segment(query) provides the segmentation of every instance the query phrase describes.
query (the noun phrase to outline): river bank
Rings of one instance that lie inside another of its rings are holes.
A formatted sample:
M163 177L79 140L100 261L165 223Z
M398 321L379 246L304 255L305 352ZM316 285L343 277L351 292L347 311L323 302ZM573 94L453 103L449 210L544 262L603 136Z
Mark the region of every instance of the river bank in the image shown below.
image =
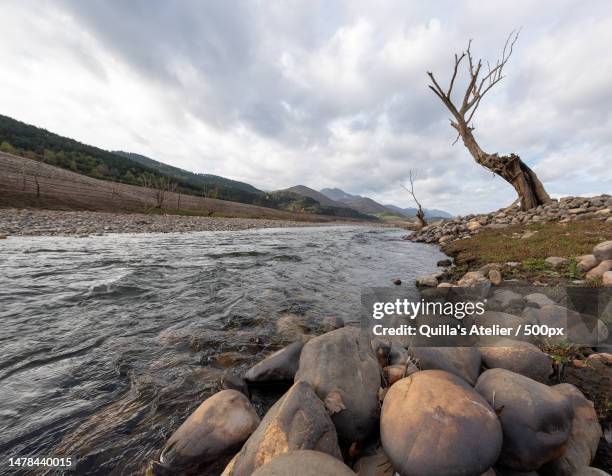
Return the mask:
M264 228L306 227L343 224L349 222L313 222L256 218L234 218L132 213L121 213L82 211L67 211L34 209L0 208L0 236L83 236L113 233L162 233L212 231L233 231ZM355 226L355 221L349 223Z

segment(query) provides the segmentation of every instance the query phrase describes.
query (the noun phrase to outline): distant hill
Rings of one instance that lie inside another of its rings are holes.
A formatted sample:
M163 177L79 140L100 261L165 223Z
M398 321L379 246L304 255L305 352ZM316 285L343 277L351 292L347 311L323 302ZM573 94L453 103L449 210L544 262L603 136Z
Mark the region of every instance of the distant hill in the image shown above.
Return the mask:
M398 216L404 216L396 211L389 208L367 197L349 194L337 188L326 188L321 190L321 194L322 194L331 199L342 203L349 207L364 213L379 216L389 215Z
M393 210L398 213L404 216L409 217L415 217L417 212L417 208L410 207L406 208L401 208L394 205L387 204L386 207ZM445 211L436 209L430 209L424 208L426 218L451 218L454 216L449 213Z
M279 192L292 193L315 200L320 204L322 212L319 213L334 215L341 217L359 218L372 220L378 218L374 216L356 209L344 203L334 200L315 190L303 185L298 185Z

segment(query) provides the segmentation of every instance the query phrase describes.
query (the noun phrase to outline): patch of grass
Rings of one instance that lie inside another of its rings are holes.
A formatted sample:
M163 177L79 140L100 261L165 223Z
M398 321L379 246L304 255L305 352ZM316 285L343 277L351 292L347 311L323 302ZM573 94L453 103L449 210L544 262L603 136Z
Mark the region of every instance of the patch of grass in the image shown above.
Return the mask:
M542 258L531 258L524 261L523 262L523 266L525 270L532 271L542 271L546 270L546 264L544 259Z
M600 242L612 239L612 223L592 220L586 220L566 223L552 222L524 225L515 225L500 229L485 229L468 239L458 240L442 247L444 252L454 257L457 264L467 264L471 267L479 267L487 263L496 262L515 262L528 263L533 267L533 271L543 271L541 265L546 257L553 256L565 257L569 258L591 253L594 246ZM527 231L535 231L527 238L519 238Z

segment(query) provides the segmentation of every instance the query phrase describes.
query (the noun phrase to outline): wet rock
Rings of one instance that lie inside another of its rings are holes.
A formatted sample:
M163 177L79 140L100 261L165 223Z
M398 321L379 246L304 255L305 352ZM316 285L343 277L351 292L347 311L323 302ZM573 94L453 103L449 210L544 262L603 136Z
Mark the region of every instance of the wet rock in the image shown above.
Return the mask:
M452 261L449 259L445 259L437 262L436 265L439 267L448 267L452 265Z
M301 450L303 451L293 451L279 456L264 466L255 471L252 476L285 476L290 475L311 476L355 476L355 473L341 461L327 454L316 451Z
M296 382L287 393L270 408L258 427L227 467L223 474L229 476L251 476L256 469L266 464L280 455L295 450L315 450L330 454L333 458L342 459L338 444L336 431L323 403L314 392L307 382Z
M340 317L330 316L323 319L319 324L319 332L322 333L330 332L337 329L341 328L345 326L344 320Z
M238 448L255 430L259 423L259 418L248 399L240 392L233 390L223 390L204 401L170 437L160 455L159 464L164 468L176 473L182 472L189 468L194 468L207 465L229 455Z
M299 364L299 359L304 343L301 339L279 350L268 356L251 368L244 376L246 381L250 383L263 383L287 381L293 380Z
M591 269L586 275L586 279L594 279L601 278L604 273L612 270L612 259L608 259L600 262L597 266Z
M431 275L422 276L417 278L415 283L417 287L436 287L438 284L438 280L440 276L440 273L429 274Z
M365 438L375 426L378 416L378 391L380 387L380 371L378 363L369 343L357 328L345 327L317 337L309 341L303 348L297 373L295 377L295 382L304 381L310 383L319 397L326 402L331 399L338 402L332 417L340 437L352 441L359 441Z
M594 268L599 262L594 255L585 255L578 261L577 268L580 272L586 272Z
M553 372L552 359L533 344L527 342L517 341L509 339L504 339L497 342L495 346L483 347L478 347L482 356L483 365L488 369L499 368L505 369L522 375L543 383L548 382L549 378Z
M250 394L247 383L241 378L235 375L225 371L221 378L221 387L226 390L235 390L240 392L244 394L248 398Z
M447 372L429 370L416 373L398 382L390 388L383 403L380 425L382 445L396 471L402 476L434 476L446 474L469 476L483 473L495 463L499 456L502 445L502 434L500 422L488 403L462 379Z
M598 261L612 260L612 240L600 243L593 248L593 254Z
M243 353L230 351L232 352L224 352L215 356L215 360L218 365L225 368L232 367L244 360L246 357Z
M560 257L549 257L544 260L545 261L545 265L551 268L556 269L560 269L569 264L569 259Z
M552 305L556 304L554 301L544 294L540 293L533 293L524 296L526 306L533 307L537 307L539 308L546 305Z
M481 356L479 350L474 347L417 347L410 349L409 353L416 361L418 367L423 370L442 370L460 377L471 385L475 385L480 372L481 362Z
M559 392L532 379L504 369L492 369L484 372L478 379L476 389L497 412L503 428L503 448L498 464L519 471L531 471L536 470L546 463L563 456L571 430L573 411L570 400Z
M304 316L300 316L293 314L284 314L276 322L276 332L283 338L290 341L295 341L301 339L303 335L309 333L309 327L307 318Z
M572 384L563 383L552 387L565 396L572 402L574 412L571 433L567 444L567 448L563 456L544 465L539 471L541 476L572 476L578 473L579 469L590 465L594 458L598 447L602 432L593 403L584 397L581 391Z

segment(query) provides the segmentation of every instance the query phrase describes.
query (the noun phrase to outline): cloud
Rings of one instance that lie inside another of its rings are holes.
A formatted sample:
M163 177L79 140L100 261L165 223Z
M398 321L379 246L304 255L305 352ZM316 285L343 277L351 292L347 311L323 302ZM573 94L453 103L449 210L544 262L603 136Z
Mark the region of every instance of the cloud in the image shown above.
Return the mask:
M0 15L8 20L0 31L0 59L7 67L0 79L0 112L107 149L132 150L184 168L245 180L264 189L278 189L301 183L317 188L336 187L407 207L411 201L400 185L407 181L409 169L420 171L416 187L424 205L460 213L490 210L513 202L514 189L476 164L461 144L451 145L455 138L444 107L427 88L426 71L432 70L443 84L449 79L453 53L462 49L471 37L475 54L494 61L509 31L518 26L524 27L505 79L488 96L478 111L475 133L483 148L491 152L516 152L539 173L552 194L578 194L610 190L612 174L609 164L612 123L612 60L606 50L612 39L612 6L605 0L591 2L588 9L576 0L529 2L422 2L346 0L326 1L253 2L132 0L34 2L30 0L6 0L0 6Z

